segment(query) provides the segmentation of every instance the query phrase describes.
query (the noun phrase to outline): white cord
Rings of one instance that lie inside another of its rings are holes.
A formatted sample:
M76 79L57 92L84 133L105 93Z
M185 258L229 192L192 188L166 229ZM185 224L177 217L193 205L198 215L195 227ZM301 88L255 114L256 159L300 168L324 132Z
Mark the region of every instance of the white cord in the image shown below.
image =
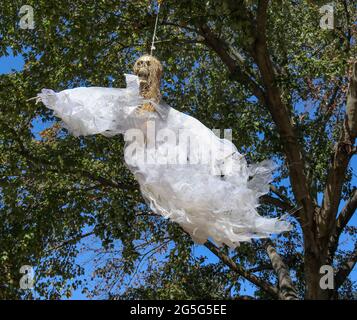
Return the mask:
M152 55L154 50L156 49L154 45L155 43L157 28L159 14L160 8L160 3L158 3L158 8L156 18L154 30L152 41L150 55Z

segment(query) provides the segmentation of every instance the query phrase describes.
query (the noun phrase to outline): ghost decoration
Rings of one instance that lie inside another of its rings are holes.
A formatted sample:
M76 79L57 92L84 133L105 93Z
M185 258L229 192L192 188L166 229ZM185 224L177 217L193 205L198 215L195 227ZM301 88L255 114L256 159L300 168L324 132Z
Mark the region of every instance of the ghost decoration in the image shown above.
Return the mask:
M61 119L65 127L75 136L101 134L108 137L123 133L125 141L125 162L139 183L142 194L147 204L153 212L179 224L192 238L196 243L203 243L210 239L218 245L225 244L234 249L241 242L264 237L290 230L290 223L277 218L266 218L259 215L257 211L259 197L268 192L274 163L270 161L264 161L258 164L249 165L230 140L220 138L198 120L169 106L161 99L160 84L163 69L159 60L150 55L144 55L137 60L134 66L134 74L125 74L127 88L82 87L56 92L45 88L36 96Z

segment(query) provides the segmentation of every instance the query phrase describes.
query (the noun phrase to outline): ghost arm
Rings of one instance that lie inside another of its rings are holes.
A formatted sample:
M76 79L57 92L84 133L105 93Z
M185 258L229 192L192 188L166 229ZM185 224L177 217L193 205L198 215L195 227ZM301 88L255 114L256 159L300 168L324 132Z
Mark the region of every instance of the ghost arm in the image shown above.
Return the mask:
M47 108L54 110L55 115L61 119L68 130L75 136L83 136L97 134L101 134L107 136L112 136L118 134L123 134L130 126L130 117L138 106L143 104L143 99L139 94L139 84L137 76L125 74L126 80L127 88L82 87L57 92L48 89L44 89L37 96L38 101L43 102Z

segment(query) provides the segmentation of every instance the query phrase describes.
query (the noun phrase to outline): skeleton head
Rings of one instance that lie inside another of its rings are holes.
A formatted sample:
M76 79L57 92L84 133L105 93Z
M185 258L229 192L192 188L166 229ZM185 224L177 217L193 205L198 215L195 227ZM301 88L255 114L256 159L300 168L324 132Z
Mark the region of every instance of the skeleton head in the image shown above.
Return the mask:
M158 102L161 98L160 89L160 83L161 77L163 70L162 66L159 60L154 57L150 55L144 55L137 60L134 65L134 73L139 77L140 85L140 93L144 98L149 99L153 99Z

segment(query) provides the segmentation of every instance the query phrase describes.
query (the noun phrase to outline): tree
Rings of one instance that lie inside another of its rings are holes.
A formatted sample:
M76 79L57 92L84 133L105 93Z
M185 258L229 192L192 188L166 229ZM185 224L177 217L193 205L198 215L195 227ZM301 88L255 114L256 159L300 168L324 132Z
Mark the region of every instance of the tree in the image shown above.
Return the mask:
M191 114L211 128L233 128L233 141L251 162L273 158L279 165L269 194L261 198L260 214L271 216L289 214L294 230L275 239L243 244L234 251L218 247L210 241L205 244L206 251L194 252L197 248L178 226L152 214L141 197L136 183L123 163L123 139L119 137L109 139L99 136L76 139L60 126L50 111L28 99L45 87L57 90L83 85L123 87L123 72L129 72L134 61L140 54L148 51L156 16L151 1L132 1L112 0L87 2L79 0L63 1L26 1L34 8L35 29L21 29L19 25L21 1L5 1L1 9L0 32L0 55L14 54L24 56L25 65L22 71L1 75L0 110L0 164L0 235L1 247L0 298L59 298L76 287L86 288L83 266L76 260L81 250L81 240L93 237L98 240L95 252L99 258L94 277L102 281L94 288L90 285L86 290L90 296L123 297L183 298L242 298L241 285L246 280L256 288L251 298L280 299L352 299L357 287L349 276L357 260L356 227L349 224L357 206L357 192L352 180L354 173L350 163L356 153L357 117L356 14L354 1L345 0L334 4L334 29L323 29L319 26L323 1L220 0L216 1L164 1L161 7L156 54L164 64L164 97L171 106ZM21 290L18 285L20 267L25 264L36 266L35 293ZM334 289L322 290L320 268L330 264L335 270ZM39 134L34 131L42 121L51 126ZM204 257L208 251L218 257L216 262L209 262ZM214 287L218 289L215 297L208 292Z

